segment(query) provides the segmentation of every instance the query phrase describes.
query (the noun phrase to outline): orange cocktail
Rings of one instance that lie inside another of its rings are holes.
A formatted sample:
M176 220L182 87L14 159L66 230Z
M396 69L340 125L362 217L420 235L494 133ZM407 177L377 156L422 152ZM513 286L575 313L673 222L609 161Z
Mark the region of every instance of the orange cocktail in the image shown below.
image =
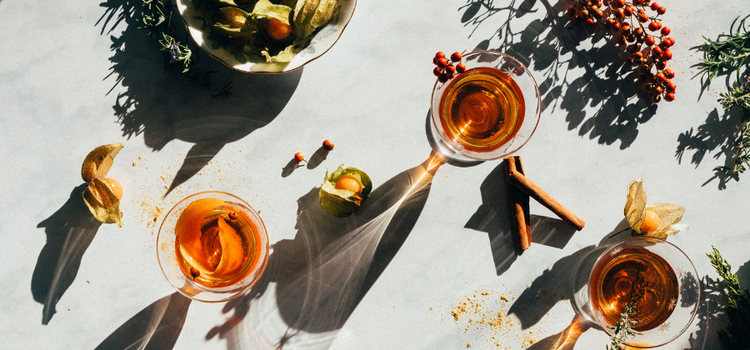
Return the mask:
M167 215L160 229L158 249L160 263L167 279L183 294L194 299L204 301L223 301L236 297L253 285L261 275L266 264L268 253L268 238L264 226L257 213L243 201L229 194L221 192L203 192L189 197L177 204Z

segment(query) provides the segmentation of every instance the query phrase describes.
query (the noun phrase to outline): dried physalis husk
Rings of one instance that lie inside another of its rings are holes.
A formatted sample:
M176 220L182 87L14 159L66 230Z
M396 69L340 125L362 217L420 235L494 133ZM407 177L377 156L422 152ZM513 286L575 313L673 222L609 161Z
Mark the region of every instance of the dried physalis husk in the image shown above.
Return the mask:
M103 223L115 223L120 227L123 225L121 220L122 214L119 209L119 200L113 191L109 181L105 178L113 163L114 158L123 146L119 143L100 146L89 153L83 163L81 173L83 180L90 184L83 193L83 199L86 204L96 219Z
M642 179L635 179L629 184L628 189L627 199L624 211L625 216L634 236L650 236L663 239L675 234L681 230L688 229L687 225L678 224L681 220L686 209L678 204L664 203L646 204L647 199ZM653 211L659 218L659 225L656 230L649 232L642 231L642 227L646 210Z
M113 144L103 145L96 148L88 154L83 163L81 174L84 181L89 183L96 177L103 179L105 179L107 174L113 163L114 158L123 147L122 143L115 143Z
M322 208L332 215L339 217L345 217L354 213L360 206L362 202L368 198L373 186L371 181L368 175L359 169L351 167L345 168L342 165L332 173L327 172L323 183L319 192L320 204ZM359 186L359 191L355 191L348 189L340 189L336 186L338 182L343 177L347 177L353 181L357 182Z

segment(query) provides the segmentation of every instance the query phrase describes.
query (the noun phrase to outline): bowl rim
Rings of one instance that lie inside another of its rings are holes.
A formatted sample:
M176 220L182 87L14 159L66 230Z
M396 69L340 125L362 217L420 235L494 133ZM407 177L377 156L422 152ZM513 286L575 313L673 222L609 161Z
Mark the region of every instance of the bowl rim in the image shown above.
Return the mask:
M348 0L353 2L351 13L333 42L323 52L294 68L287 70L286 68L279 71L251 71L240 69L226 62L209 51L197 42L191 31L191 27L188 23L179 7L181 3L193 0L175 0L176 5L180 18L185 26L188 34L193 43L200 48L202 52L234 71L251 74L258 74L275 75L284 74L296 71L304 67L308 64L316 60L324 55L334 47L341 38L345 30L348 26L356 10L357 0ZM202 31L202 28L197 30Z

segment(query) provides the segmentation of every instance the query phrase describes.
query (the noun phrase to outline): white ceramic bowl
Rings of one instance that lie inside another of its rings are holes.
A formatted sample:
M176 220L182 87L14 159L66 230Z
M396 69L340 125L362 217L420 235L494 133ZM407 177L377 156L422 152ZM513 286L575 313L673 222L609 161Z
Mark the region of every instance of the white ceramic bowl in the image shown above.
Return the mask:
M266 63L242 62L237 59L227 50L223 48L214 48L213 42L209 38L209 29L202 29L203 21L199 18L203 15L195 9L191 0L176 0L176 6L194 41L208 54L233 69L249 73L283 73L295 70L325 54L338 40L352 17L358 0L338 0L340 8L338 18L321 29L306 47L295 55L290 63Z

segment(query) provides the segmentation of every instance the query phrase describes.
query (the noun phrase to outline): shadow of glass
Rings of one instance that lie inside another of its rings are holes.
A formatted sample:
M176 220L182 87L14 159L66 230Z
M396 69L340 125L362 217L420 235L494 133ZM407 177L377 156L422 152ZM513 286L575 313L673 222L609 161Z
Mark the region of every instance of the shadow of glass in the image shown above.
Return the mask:
M183 327L191 300L177 292L155 301L128 320L103 341L94 349L101 350L119 350L132 349L155 350L169 350L173 348Z
M588 298L588 293L581 294L581 290L587 287L590 272L599 256L609 247L626 237L627 222L624 218L611 233L604 236L598 244L585 247L557 261L534 280L530 286L526 288L510 307L508 314L516 314L524 330L534 325L544 317L559 301L570 300L573 308L583 321L592 323L584 328L600 328L592 322L593 316L582 313L588 313L588 300L581 300ZM579 328L583 327L583 323L579 323ZM556 342L559 337L554 339Z
M621 50L615 46L613 40L608 40L603 29L591 31L587 26L573 25L565 12L569 2L560 1L553 6L546 0L539 1L547 12L545 18L533 20L524 30L516 31L510 24L516 19L535 12L536 0L510 0L497 7L492 0L470 0L467 5L461 7L464 11L462 21L466 26L475 26L470 38L480 25L498 26L493 36L480 42L475 49L491 49L511 55L533 70L542 96L543 110L559 108L567 113L568 130L578 129L578 134L597 140L599 144L611 145L619 141L621 150L629 147L635 140L638 134L638 125L647 122L656 111L658 105L650 103L648 96L639 88L638 73L625 64ZM584 72L576 79L573 71ZM588 115L587 107L593 109L593 115Z
M503 163L494 168L480 186L480 190L482 198L482 204L463 227L488 233L492 253L497 275L499 276L509 269L519 254L515 247L510 225L510 209L507 202L507 184L504 173L505 169ZM576 232L574 228L560 219L531 215L530 223L532 235L532 242L562 249Z
M118 93L113 107L115 115L122 128L123 136L130 137L142 135L146 145L155 151L159 151L172 140L180 140L194 144L176 174L167 194L199 172L226 144L239 140L274 120L285 106L295 91L302 74L302 69L284 74L245 74L234 71L207 55L193 44L192 39L182 41L190 43L194 59L200 61L199 70L191 76L174 71L170 65L164 66L164 52L159 52L160 46L153 38L149 38L146 30L138 29L143 2L134 0L109 0L101 4L106 11L97 24L102 26L102 32L112 33L121 23L126 26L119 36L111 35L112 44L111 71L107 79L115 79L111 92L120 86L125 90ZM213 98L202 82L207 80L191 81L197 75L209 77L211 81L232 81L231 97L223 98ZM182 38L188 38L183 26L177 25L183 31L177 34ZM170 14L179 22L179 13L174 11Z
M44 305L42 319L42 324L48 324L56 311L55 306L61 297L74 281L81 263L82 257L95 236L101 223L95 219L83 201L82 194L89 184L84 184L73 189L66 203L52 215L38 224L37 228L45 228L46 242L39 255L31 280L31 290L34 300Z
M280 348L284 346L326 348L332 343L341 328L371 287L393 259L409 235L421 213L428 196L434 173L426 172L427 162L399 174L377 188L354 215L346 218L336 218L325 212L319 205L318 188L314 188L298 200L297 233L294 239L280 241L274 244L267 268L259 282L244 296L228 303L223 312L235 312L227 322L214 328L206 335L207 340L216 337L225 338L234 348L256 348L263 346Z
M723 155L724 161L722 166L728 169L732 168L734 164L734 152L736 148L736 139L740 132L740 127L743 118L741 111L734 110L730 113L723 109L723 115L719 115L718 109L714 109L708 115L704 123L696 129L691 129L679 135L678 140L678 145L675 156L681 165L686 152L693 152L690 162L697 168L708 153L714 153L713 158L719 160ZM713 168L714 175L704 182L703 186L718 179L718 189L723 190L731 179L739 181L739 176L719 167Z

